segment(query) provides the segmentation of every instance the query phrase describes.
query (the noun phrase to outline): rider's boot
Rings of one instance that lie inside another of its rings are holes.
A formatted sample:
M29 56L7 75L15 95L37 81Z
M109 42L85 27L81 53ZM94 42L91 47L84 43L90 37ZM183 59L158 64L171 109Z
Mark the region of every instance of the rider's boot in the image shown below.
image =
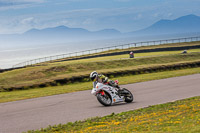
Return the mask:
M125 89L118 87L120 86L117 86L118 90L118 94L123 94L123 90Z
M121 94L125 95L130 93L126 92L128 91L124 91L124 88L118 88L118 92L119 96Z

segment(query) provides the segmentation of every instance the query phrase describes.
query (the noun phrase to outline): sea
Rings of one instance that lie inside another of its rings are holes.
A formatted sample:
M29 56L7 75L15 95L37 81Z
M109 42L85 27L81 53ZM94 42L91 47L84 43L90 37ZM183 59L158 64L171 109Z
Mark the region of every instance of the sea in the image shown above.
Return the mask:
M12 46L0 46L0 69L4 69L11 68L16 65L16 64L35 59L59 55L77 52L88 50L92 50L93 49L106 47L119 45L127 43L132 41L114 39L111 39L107 40L95 40L91 41L73 42L49 44L37 44L33 45L33 44L26 46L28 45L22 45L22 46L17 44L17 47L16 45Z

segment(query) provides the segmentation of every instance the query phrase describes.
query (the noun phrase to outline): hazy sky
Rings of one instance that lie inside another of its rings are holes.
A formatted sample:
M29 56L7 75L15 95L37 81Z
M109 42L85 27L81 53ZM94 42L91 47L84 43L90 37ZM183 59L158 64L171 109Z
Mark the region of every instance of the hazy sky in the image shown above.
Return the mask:
M122 32L126 32L138 30L146 27L161 19L174 19L181 16L192 14L200 16L200 0L0 0L0 34L21 33L26 31L32 28L36 28L40 29L50 27L55 27L60 25L64 25L70 27L84 28L88 30L93 31L99 30L107 28L113 28L118 30Z

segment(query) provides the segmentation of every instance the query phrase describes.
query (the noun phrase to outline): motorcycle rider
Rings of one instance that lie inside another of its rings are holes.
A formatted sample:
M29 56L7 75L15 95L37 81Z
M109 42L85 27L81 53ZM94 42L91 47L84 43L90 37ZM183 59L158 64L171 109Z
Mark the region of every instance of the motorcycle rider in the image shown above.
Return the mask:
M112 80L108 79L109 78L103 75L104 74L99 74L95 71L93 71L92 73L91 71L90 78L93 82L97 82L95 81L105 84L107 84L113 87L118 88L119 92L122 91L122 90L117 83Z

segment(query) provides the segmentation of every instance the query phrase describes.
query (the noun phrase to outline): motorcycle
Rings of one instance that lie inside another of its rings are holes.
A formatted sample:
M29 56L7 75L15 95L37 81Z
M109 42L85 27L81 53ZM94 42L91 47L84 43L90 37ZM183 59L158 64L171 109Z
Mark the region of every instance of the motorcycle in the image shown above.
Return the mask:
M93 82L93 88L91 92L91 94L95 95L96 96L98 101L103 105L105 106L109 106L115 103L121 102L125 102L128 103L132 102L134 98L132 93L127 89L123 88L120 92L120 94L118 90L118 89L108 85L101 83L100 83L96 81L97 82ZM118 81L117 80L114 82L118 84Z

